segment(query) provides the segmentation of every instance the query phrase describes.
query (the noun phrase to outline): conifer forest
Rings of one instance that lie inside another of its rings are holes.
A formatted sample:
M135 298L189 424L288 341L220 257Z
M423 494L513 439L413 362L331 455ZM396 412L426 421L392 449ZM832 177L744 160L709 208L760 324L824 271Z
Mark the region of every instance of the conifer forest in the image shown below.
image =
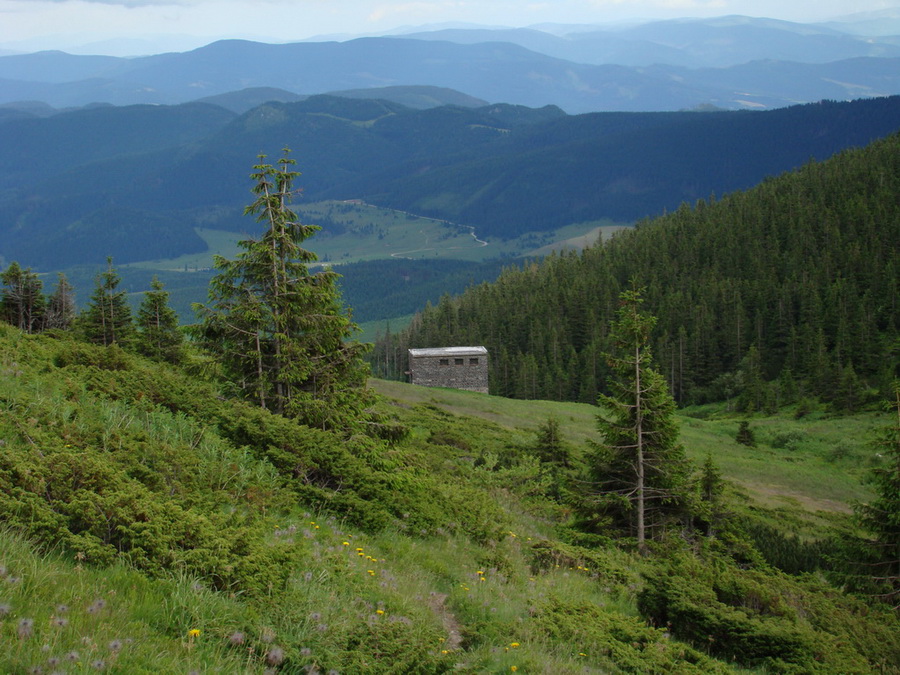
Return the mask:
M651 338L657 362L679 406L732 399L741 411L774 410L807 397L819 397L846 411L885 395L898 374L898 253L900 242L900 136L894 135L861 149L848 150L822 163L812 162L797 171L769 179L753 189L703 200L618 234L610 242L506 269L495 283L483 283L424 309L405 332L380 337L372 361L375 373L398 378L406 369L405 348L482 343L491 351L491 390L498 395L529 399L595 401L609 373L601 354L608 349L610 320L616 312L620 292L634 282L646 288L647 308L659 319Z

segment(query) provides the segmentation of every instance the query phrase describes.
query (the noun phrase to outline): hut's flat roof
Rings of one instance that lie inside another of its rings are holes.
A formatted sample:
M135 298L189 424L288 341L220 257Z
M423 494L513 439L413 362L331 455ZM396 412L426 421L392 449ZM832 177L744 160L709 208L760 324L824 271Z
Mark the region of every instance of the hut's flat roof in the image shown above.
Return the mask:
M459 346L457 347L431 348L423 348L409 349L408 353L412 357L462 356L475 355L487 355L487 349L483 346Z

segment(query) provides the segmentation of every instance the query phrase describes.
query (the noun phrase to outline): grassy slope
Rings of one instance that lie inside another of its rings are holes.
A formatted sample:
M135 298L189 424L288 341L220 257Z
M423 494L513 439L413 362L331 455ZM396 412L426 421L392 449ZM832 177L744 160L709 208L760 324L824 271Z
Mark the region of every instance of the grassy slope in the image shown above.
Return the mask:
M533 429L551 413L559 419L568 442L581 448L592 435L593 408L584 405L519 401L377 381L372 384L386 399L380 406L410 427L409 438L386 453L349 441L369 467L361 485L354 482L351 464L344 465L345 482L298 501L294 479L275 473L280 451L227 439L233 418L247 420L247 433L276 433L281 424L242 408L230 408L188 378L133 357L82 349L63 340L24 336L0 326L0 429L5 453L0 479L19 483L7 496L23 499L39 478L59 517L68 506L57 498L64 488L83 487L84 477L65 484L44 471L87 460L116 480L138 477L147 488L142 503L147 510L167 505L198 524L218 517L222 533L234 530L249 547L241 557L226 554L205 573L197 557L207 550L200 538L175 555L176 564L157 568L132 552L133 567L124 562L94 563L73 540L47 539L40 533L50 526L37 500L32 517L4 502L2 517L10 529L0 532L0 670L53 669L52 659L61 659L67 672L261 672L275 662L277 672L297 672L311 664L323 672L484 672L569 673L592 672L743 672L643 622L635 601L652 563L612 547L585 548L564 544L566 510L543 498L544 476L532 460L494 471L477 468L472 460L482 453L518 452L533 441ZM739 477L742 464L763 451L770 466L766 479L777 482L784 465L820 482L834 482L829 498L841 503L866 489L838 479L865 459L857 445L843 450L834 464L818 459L842 428L858 436L878 420L854 418L798 422L809 436L793 451L748 450L732 442L735 421L683 419L684 441L695 457L716 446L727 475ZM379 507L377 486L386 481L393 518L385 527L364 528L336 502L353 495ZM267 584L221 586L229 567L258 559L278 561L285 578L247 567ZM845 644L868 639L885 647L871 658L884 661L891 652L890 622L871 613L859 635L841 638ZM103 487L78 493L92 514L98 508L112 518L117 504L105 501ZM863 672L858 657L822 672ZM797 603L813 591L791 586ZM773 428L795 430L791 420L776 420ZM101 535L116 523L94 521ZM306 441L322 437L296 428ZM803 493L820 500L820 486ZM819 605L837 602L813 594ZM803 461L784 462L790 451Z
M739 485L759 505L770 507L796 506L810 513L818 511L848 513L852 502L867 499L872 494L863 482L867 469L877 463L875 452L866 445L875 428L884 423L882 415L872 414L830 418L820 415L811 415L798 420L788 415L751 418L751 428L755 430L757 447L751 448L735 442L738 418L702 419L685 415L680 416L682 439L690 458L699 464L710 452L727 479ZM404 405L430 403L458 415L479 417L509 428L512 435L522 444L528 444L534 430L551 415L559 420L566 441L582 449L596 436L594 421L597 409L587 404L544 401L523 401L446 389L432 389L383 380L374 380L376 389L390 399Z

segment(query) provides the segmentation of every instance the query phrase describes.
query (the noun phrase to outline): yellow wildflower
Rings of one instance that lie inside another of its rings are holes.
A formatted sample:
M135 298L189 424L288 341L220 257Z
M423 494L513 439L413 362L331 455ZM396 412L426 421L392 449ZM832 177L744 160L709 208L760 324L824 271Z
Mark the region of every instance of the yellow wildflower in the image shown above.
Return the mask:
M188 631L188 636L191 638L195 638L200 636L201 632L199 629L192 629Z
M384 615L385 611L381 609L377 609L376 612L377 615Z

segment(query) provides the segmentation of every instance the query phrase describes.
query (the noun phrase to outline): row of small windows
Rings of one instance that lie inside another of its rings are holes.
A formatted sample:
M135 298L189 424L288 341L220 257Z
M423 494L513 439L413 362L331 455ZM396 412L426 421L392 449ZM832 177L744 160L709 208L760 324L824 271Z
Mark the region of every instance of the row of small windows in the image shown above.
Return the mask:
M443 358L439 359L439 366L445 366L450 365L450 360L447 358ZM454 365L464 365L464 358L453 358ZM469 365L478 365L479 361L478 357L469 358Z

